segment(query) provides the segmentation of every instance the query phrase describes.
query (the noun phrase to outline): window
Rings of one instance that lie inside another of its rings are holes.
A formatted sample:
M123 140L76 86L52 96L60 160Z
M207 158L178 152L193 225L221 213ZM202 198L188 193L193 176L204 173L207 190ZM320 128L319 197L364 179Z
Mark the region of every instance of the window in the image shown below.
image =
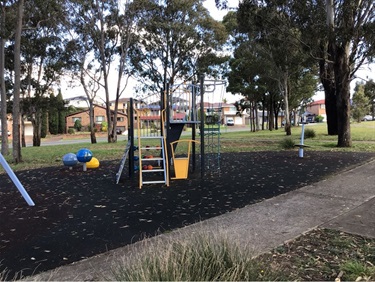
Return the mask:
M320 107L321 109L325 109L325 104L321 104Z
M73 117L72 119L74 124L77 120L81 121L81 117Z
M117 117L117 121L119 122L123 122L124 121L124 117Z
M105 117L103 116L96 116L95 120L96 120L97 123L101 123L101 122L105 121Z

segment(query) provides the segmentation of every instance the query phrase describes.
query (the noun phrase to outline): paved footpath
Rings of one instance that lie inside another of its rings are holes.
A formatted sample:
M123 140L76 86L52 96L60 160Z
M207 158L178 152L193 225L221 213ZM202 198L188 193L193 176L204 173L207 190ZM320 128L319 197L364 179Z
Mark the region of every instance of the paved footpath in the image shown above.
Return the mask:
M229 213L194 224L170 233L154 237L148 240L148 246L158 240L169 240L179 236L191 235L198 232L216 234L225 234L226 238L248 246L257 254L268 251L296 237L319 226L326 227L375 238L375 160L328 178L324 180L302 188ZM139 242L134 244L105 253L85 260L28 278L34 280L99 280L110 271L111 266L121 261L124 256L128 256L133 252L138 252L145 242Z

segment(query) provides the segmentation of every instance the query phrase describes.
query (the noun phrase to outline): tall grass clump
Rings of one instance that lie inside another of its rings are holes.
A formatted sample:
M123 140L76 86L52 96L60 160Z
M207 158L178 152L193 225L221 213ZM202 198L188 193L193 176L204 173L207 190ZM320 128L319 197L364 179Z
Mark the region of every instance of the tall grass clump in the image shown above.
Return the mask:
M282 280L286 279L282 272L274 269L271 270L268 263L266 268L259 260L252 259L250 252L244 251L234 244L225 239L219 240L213 240L206 236L198 235L194 238L184 239L178 239L168 244L159 245L157 249L150 248L135 259L131 258L131 263L125 263L114 270L114 278L118 281L229 281Z
M291 137L287 137L283 139L280 142L280 147L283 149L290 149L294 148L296 143L295 142Z
M365 264L364 262L356 261L348 261L339 267L344 272L344 276L345 280L352 281L373 281L375 278L375 266L369 263L369 265Z
M316 137L316 133L314 129L308 129L310 128L306 129L305 128L304 134L304 136L306 139L310 138L314 138Z

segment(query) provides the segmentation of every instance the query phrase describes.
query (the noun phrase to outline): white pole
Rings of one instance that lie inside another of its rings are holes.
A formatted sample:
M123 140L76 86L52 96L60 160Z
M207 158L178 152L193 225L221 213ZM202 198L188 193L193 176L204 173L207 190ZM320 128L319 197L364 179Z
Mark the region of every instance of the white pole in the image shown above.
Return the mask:
M24 188L17 177L12 170L9 165L6 161L2 154L0 152L0 162L3 167L8 174L11 179L18 189L29 206L35 206L34 202L33 201Z
M303 158L304 151L303 146L304 148L304 128L305 124L303 123L302 122L302 127L301 136L299 150L299 157L302 158Z

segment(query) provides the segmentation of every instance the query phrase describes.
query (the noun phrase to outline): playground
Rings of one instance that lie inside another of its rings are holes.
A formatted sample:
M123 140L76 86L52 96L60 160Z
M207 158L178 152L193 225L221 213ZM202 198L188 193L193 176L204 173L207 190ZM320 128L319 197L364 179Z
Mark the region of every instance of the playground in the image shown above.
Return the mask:
M200 178L200 170L190 174L187 179L171 179L168 187L164 184L148 184L139 189L137 175L132 180L122 177L117 185L114 180L120 161L101 162L100 168L83 170L78 164L71 169L62 166L16 172L17 176L35 203L35 207L29 207L6 174L0 174L1 187L0 192L0 272L6 268L10 271L9 275L22 272L25 276L41 272L78 261L135 242L144 238L166 232L235 210L318 181L328 176L350 168L374 157L374 153L332 152L317 152L307 151L303 159L294 151L221 154L220 172Z

